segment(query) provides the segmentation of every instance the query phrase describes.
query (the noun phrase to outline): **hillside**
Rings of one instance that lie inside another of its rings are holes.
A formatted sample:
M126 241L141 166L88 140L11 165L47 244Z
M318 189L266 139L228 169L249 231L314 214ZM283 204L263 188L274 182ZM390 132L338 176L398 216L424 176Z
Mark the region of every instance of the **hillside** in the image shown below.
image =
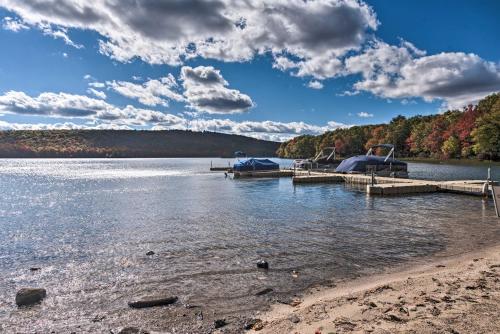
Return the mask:
M45 158L62 157L230 157L238 150L244 151L250 156L275 156L280 143L251 138L243 136L209 132L197 132L176 130L162 131L105 130L42 130L38 131L0 131L0 158L24 158L41 157Z
M388 124L369 125L338 129L316 136L307 135L296 137L286 142L282 143L278 151L278 156L286 158L305 158L312 157L324 147L335 147L338 154L344 157L365 153L373 144L386 143L395 144L397 157L411 157L441 159L459 158L470 159L500 159L500 93L485 97L475 106L470 105L462 110L450 110L440 114L407 118L403 116L397 116Z

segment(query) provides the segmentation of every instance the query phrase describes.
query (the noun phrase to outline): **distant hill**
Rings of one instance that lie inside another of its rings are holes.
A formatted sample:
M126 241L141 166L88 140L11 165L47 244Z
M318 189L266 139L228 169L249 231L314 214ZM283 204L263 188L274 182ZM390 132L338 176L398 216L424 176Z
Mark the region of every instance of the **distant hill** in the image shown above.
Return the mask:
M244 151L250 156L275 156L280 143L255 139L249 137L210 132L197 132L178 130L153 131L115 130L20 130L16 131L0 131L0 158L32 158L36 157L45 158L87 157L232 157L235 151Z

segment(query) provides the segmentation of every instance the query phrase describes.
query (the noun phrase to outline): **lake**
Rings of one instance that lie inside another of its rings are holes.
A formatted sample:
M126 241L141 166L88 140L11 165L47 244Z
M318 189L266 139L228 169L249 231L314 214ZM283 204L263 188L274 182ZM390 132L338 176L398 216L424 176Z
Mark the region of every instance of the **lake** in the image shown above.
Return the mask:
M276 301L285 302L312 286L336 282L374 273L403 264L423 262L430 257L444 257L496 243L500 240L500 221L495 217L493 201L469 196L437 193L396 197L372 197L342 184L293 185L290 178L236 180L208 171L211 161L216 165L227 165L227 159L14 159L0 161L0 328L8 332L58 332L83 331L106 332L130 325L141 325L150 330L202 333L209 331L214 319L225 318L236 332L245 319ZM409 163L410 177L434 179L485 179L487 167L438 164ZM18 309L13 301L17 289L27 286L46 287L48 295L42 304L28 309ZM170 295L179 297L179 301L174 307L133 310L126 305L129 300L148 295ZM269 261L270 271L256 269L256 262L261 259ZM267 287L274 291L261 296L254 295ZM492 174L500 177L500 167L495 166ZM274 159L285 167L291 161ZM31 272L29 267L40 267L38 271ZM156 253L151 256L145 255L150 249Z

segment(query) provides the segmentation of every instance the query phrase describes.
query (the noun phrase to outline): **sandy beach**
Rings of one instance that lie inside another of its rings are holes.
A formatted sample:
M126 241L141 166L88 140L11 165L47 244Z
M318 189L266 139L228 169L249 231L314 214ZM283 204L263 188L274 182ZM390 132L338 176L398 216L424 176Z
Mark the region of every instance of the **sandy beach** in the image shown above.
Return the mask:
M367 277L344 283L332 288L317 289L306 294L303 299L294 301L291 305L276 304L267 312L259 315L259 319L249 332L270 333L312 333L317 334L340 333L500 333L500 245L487 248L444 260L431 261L424 265L375 276Z

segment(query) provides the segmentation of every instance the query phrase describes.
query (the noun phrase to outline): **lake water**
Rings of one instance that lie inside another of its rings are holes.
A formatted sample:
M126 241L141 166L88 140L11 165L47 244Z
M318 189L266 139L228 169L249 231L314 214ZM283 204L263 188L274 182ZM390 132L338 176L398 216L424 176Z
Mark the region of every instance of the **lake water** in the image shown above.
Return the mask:
M293 185L290 178L238 180L224 177L223 173L208 173L211 160L217 165L227 165L226 159L37 159L33 160L0 160L0 331L13 332L106 332L133 325L155 330L201 333L209 332L214 319L225 318L236 333L245 319L275 301L285 301L315 284L328 284L376 272L411 261L416 263L432 256L446 256L470 250L500 241L500 221L495 218L493 201L475 197L440 193L397 197L372 197L341 184ZM411 177L441 179L485 179L486 167L409 163ZM174 307L133 310L127 307L127 301L147 295L176 295L181 300ZM26 286L46 287L48 295L41 305L18 309L14 302L15 291ZM270 271L257 270L255 262L265 258L270 264ZM274 292L258 297L254 293L271 287ZM492 174L500 176L500 167L495 167ZM31 272L29 267L41 267L39 271ZM289 161L280 160L282 165L289 165ZM145 256L150 249L155 255Z

